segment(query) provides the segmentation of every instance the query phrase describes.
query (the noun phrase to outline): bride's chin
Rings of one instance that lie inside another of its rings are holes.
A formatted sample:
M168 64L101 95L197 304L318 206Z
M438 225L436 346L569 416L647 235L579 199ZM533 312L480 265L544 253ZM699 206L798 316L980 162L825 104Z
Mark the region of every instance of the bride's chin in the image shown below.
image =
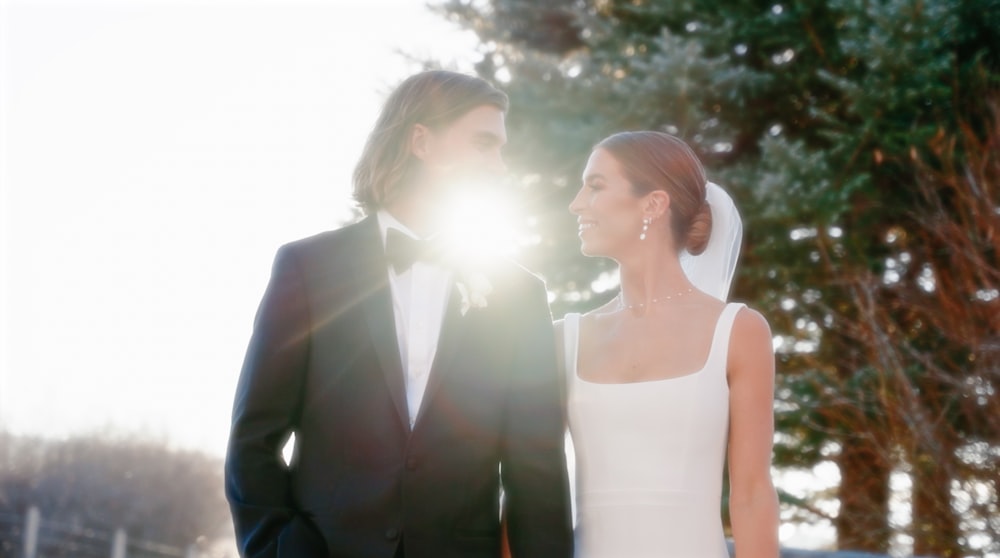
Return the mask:
M580 251L582 255L590 257L599 257L604 255L600 253L600 250L595 247L590 243L582 242L581 245Z

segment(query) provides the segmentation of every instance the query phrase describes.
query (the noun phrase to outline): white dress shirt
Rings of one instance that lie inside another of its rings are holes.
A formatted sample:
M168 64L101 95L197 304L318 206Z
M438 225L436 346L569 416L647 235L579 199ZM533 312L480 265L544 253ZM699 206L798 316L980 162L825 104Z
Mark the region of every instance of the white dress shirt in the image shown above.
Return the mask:
M389 265L388 274L392 296L396 332L405 382L409 418L411 429L415 424L436 352L451 285L451 271L432 263L417 261L407 270L399 274ZM385 210L379 210L376 215L384 249L388 228L394 228L413 238L420 238Z

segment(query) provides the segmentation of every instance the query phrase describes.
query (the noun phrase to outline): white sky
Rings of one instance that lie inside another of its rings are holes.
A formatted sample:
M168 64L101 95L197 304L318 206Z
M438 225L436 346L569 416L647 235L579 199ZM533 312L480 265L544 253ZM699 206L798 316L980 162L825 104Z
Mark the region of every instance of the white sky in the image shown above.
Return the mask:
M15 432L57 436L102 429L160 437L173 444L223 455L234 390L256 307L267 281L275 249L284 242L335 227L350 215L350 173L387 90L418 67L395 50L469 66L475 55L476 38L426 10L421 0L253 2L219 1L33 1L6 1L0 13L3 63L1 80L2 256L0 426Z

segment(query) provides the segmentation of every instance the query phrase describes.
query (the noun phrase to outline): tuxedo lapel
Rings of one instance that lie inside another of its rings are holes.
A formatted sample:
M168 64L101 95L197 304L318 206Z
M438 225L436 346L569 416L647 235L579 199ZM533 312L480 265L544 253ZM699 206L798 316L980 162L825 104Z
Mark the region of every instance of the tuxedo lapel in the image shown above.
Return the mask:
M403 375L392 303L392 295L388 279L388 267L381 241L377 222L374 216L368 216L359 226L359 234L364 235L357 244L361 247L356 271L365 317L375 351L391 397L401 422L408 431L409 423L405 391L405 381Z
M469 329L468 316L463 316L460 310L461 296L456 286L453 283L442 323L442 328L437 349L416 421L418 424L431 403L438 387L443 380L454 368L453 363Z

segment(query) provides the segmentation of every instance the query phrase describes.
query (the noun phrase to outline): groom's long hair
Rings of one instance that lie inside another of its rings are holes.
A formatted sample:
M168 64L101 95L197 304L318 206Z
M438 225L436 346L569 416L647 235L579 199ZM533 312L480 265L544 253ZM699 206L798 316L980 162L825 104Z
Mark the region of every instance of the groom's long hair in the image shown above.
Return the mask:
M370 134L354 171L354 199L368 215L390 204L410 181L419 161L410 154L410 141L413 127L419 123L433 130L447 126L478 106L493 105L506 113L508 106L508 96L481 78L443 70L431 70L406 78L388 97L374 128Z

